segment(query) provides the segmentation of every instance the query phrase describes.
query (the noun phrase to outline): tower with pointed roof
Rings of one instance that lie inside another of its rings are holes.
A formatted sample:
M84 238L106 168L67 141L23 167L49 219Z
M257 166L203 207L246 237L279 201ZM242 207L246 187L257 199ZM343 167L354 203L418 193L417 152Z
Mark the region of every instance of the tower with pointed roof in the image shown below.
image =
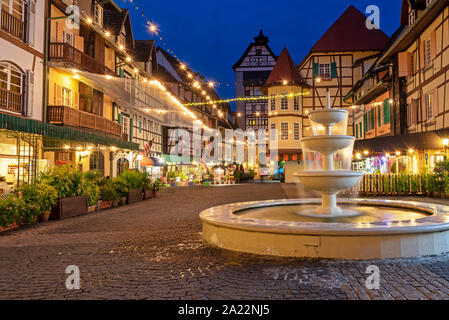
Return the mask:
M269 97L268 106L269 148L272 153L277 149L277 155L279 166L286 174L286 182L294 182L292 174L299 170L298 166L301 156L301 129L303 126L303 112L301 103L302 95L307 93L308 89L287 49L288 48L284 48L281 53L262 90Z
M276 62L276 56L268 45L269 39L264 35L261 29L259 35L255 37L253 42L249 45L243 54L233 67L236 77L236 97L251 97L261 95L260 89L265 83ZM239 116L237 122L238 127L243 130L250 129L267 129L268 121L268 108L266 100L258 101L244 101L236 102L236 111Z
M367 17L353 6L349 6L343 14L329 28L317 42L299 65L299 70L302 77L311 88L310 95L304 96L302 101L305 114L312 110L327 107L327 89L331 94L331 108L345 108L350 111L350 117L348 123L348 134L353 134L353 123L354 111L350 108L352 104L346 99L358 79L354 78L353 67L363 61L372 59L371 65L389 42L389 38L381 29L368 29L366 25ZM302 128L302 136L311 136L312 132L309 123ZM367 68L371 67L367 64Z

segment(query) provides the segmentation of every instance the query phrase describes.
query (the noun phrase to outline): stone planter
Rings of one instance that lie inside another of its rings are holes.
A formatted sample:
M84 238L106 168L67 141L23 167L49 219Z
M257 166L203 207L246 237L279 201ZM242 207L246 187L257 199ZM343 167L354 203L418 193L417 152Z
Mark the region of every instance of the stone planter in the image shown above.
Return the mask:
M441 194L442 193L437 192L433 192L433 193L432 197L436 198L440 198Z
M95 206L89 206L88 209L88 213L92 213L96 211L97 209L97 205L93 205Z
M46 212L42 214L38 217L38 221L41 222L48 222L50 217L51 211L47 211L49 212Z
M59 199L56 206L52 210L51 219L57 220L76 216L88 213L88 196L77 196L79 197L74 197Z
M119 202L119 205L122 206L126 205L127 197L122 197Z
M127 197L127 204L131 204L137 202L142 201L142 190L140 189L129 190Z

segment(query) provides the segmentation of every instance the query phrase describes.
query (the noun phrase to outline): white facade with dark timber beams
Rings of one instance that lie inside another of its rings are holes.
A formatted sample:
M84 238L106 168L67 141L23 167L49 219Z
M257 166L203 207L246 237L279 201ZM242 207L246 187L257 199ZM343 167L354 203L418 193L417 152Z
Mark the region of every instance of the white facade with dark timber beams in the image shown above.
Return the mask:
M277 58L268 45L268 39L261 30L259 34L249 46L241 57L233 67L236 75L236 97L250 97L262 95L260 88L264 85L276 62ZM237 126L243 130L250 129L268 129L268 103L265 99L258 101L236 101L236 108L237 118Z

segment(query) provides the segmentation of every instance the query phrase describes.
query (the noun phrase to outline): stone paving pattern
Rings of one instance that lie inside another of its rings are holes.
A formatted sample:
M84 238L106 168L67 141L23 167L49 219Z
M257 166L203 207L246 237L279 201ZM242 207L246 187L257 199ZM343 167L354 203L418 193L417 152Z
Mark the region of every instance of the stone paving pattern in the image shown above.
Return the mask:
M243 201L306 197L311 195L304 191L299 192L291 185L266 183L245 185L178 188L164 190L157 199L60 221L44 223L14 231L0 234L0 299L449 299L449 255L409 259L387 260L371 262L276 258L231 252L208 246L201 240L201 223L198 216L199 212L212 206ZM66 277L65 270L68 265L78 265L81 275L81 290L68 290L65 285ZM379 265L381 278L379 290L368 290L365 285L366 267L371 264Z

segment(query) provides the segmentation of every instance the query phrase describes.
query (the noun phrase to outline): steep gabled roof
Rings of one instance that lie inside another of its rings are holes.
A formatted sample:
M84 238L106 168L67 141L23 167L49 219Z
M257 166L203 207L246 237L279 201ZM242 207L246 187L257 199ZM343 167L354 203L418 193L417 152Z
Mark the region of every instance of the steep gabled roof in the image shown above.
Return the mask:
M263 34L263 30L261 28L259 35L255 37L254 38L254 42L250 43L250 44L247 48L243 54L239 59L234 65L233 68L234 70L239 67L239 66L243 61L253 46L258 45L264 45L276 61L277 57L268 45L269 39Z
M285 85L285 81L287 81L287 85L304 85L304 82L297 68L286 47L285 46L280 55L265 84L264 88L279 85Z
M424 10L426 9L426 5L425 0L419 0L421 1L413 0L403 0L402 2L401 15L401 25L405 26L408 25L409 13L409 8L417 10Z
M105 29L115 36L119 35L124 25L127 33L127 46L134 48L134 43L133 32L130 19L129 10L127 9L121 9L121 11L113 10L108 10L104 9L104 25Z
M367 17L357 9L352 4L326 32L310 51L311 53L322 52L335 52L358 51L382 50L390 39L381 29L373 29L371 30L366 27L366 23Z
M140 62L144 62L148 61L151 55L155 53L155 41L153 40L135 40L135 48L134 53L135 51L135 57L136 61Z

